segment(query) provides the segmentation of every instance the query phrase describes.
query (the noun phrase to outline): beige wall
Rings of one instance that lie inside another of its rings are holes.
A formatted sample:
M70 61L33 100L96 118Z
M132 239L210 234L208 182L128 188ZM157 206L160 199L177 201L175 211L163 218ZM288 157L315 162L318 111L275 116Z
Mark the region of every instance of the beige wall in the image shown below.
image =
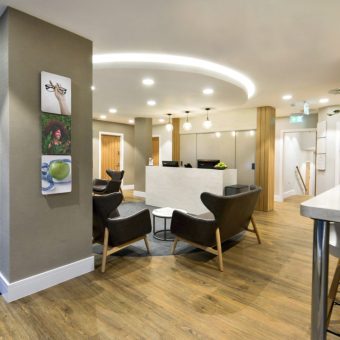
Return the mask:
M9 8L1 19L2 23L7 27L9 61L8 65L9 77L6 85L9 90L9 100L7 109L1 111L0 132L7 128L8 138L2 148L1 155L2 159L0 173L9 170L8 191L1 184L1 204L9 208L8 214L1 220L2 228L9 230L1 246L1 252L6 252L8 262L3 273L9 282L20 280L92 256L92 185L91 181L92 163L91 145L92 119L92 94L90 88L92 81L92 42L75 34L23 13ZM41 195L41 122L40 99L40 76L42 70L70 77L72 82L72 193L45 196ZM4 60L0 58L2 70Z
M99 133L101 132L116 133L124 135L124 168L125 172L124 179L124 185L130 185L134 184L134 161L135 157L134 150L134 126L125 124L114 123L102 121L94 120L93 121L92 127L93 131L93 178L100 178L99 167Z

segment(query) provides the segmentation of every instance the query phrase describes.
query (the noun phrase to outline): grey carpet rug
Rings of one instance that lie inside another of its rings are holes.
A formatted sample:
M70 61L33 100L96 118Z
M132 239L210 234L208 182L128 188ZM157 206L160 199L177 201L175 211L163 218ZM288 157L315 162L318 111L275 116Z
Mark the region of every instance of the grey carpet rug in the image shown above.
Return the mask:
M148 240L150 245L151 255L154 256L165 256L170 255L172 245L174 241L164 241L158 240L153 237L152 231L148 236ZM122 217L131 215L137 212L146 208L150 210L151 221L152 219L151 212L158 207L149 206L142 202L123 202L118 209ZM144 240L141 240L116 253L110 256L147 256ZM189 245L188 243L182 242L178 242L176 249L176 254L195 253L203 252L202 251ZM156 231L159 230L164 229L164 220L162 219L156 218ZM98 254L102 254L102 246L96 243L93 247L93 251ZM233 241L228 241L223 244L223 249L225 250L233 246L236 242L235 240ZM167 220L167 228L170 229L170 220Z

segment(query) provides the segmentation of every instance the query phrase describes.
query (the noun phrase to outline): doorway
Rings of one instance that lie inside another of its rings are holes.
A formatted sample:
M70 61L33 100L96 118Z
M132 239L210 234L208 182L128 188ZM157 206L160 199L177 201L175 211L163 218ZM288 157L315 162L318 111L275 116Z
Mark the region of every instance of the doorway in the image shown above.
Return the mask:
M282 193L283 199L295 195L300 195L315 196L315 182L316 174L315 170L316 154L316 131L308 130L306 131L285 131L283 134L283 143L282 186Z
M152 138L152 150L153 166L159 166L159 153L160 155L159 148L159 136L155 136L153 137Z
M118 171L122 170L123 164L123 155L122 150L123 146L122 135L116 134L112 134L101 132L100 135L100 141L99 145L100 149L99 156L100 154L100 160L99 164L100 168L99 171L101 179L111 179L106 173L106 169L110 169Z

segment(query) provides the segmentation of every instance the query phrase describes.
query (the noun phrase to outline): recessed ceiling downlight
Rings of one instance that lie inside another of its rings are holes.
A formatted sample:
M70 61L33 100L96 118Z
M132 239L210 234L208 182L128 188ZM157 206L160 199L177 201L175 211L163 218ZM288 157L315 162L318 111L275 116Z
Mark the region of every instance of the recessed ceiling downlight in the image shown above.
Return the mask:
M148 100L147 103L148 106L155 106L157 104L155 100Z
M100 119L106 119L108 117L105 115L100 115Z
M202 90L202 93L206 95L212 95L214 92L215 91L211 88L206 88Z
M143 85L150 86L154 85L154 83L155 83L153 79L149 78L146 78L142 80Z
M292 95L290 94L285 94L287 95L283 95L282 98L284 100L288 100L292 99Z
M319 98L319 103L324 104L324 103L328 103L329 101L329 99L327 98L321 98L320 100Z
M252 80L242 73L229 67L206 60L191 57L175 55L150 53L114 53L110 54L98 54L93 56L93 64L129 64L133 63L138 64L153 64L166 65L182 70L194 72L207 75L232 83L241 87L246 91L248 98L252 97L255 93L255 86Z
M110 107L109 112L113 114L116 113L117 113L117 109L115 108L111 108Z

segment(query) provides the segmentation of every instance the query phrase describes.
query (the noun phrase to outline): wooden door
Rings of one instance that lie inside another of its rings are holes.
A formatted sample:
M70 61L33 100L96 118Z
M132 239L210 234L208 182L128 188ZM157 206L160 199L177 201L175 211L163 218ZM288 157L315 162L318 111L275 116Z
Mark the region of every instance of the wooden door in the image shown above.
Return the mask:
M155 166L159 166L159 137L152 137L153 156L153 165Z
M111 169L119 171L120 169L120 136L105 135L101 135L101 179L111 179L106 173L106 169Z

